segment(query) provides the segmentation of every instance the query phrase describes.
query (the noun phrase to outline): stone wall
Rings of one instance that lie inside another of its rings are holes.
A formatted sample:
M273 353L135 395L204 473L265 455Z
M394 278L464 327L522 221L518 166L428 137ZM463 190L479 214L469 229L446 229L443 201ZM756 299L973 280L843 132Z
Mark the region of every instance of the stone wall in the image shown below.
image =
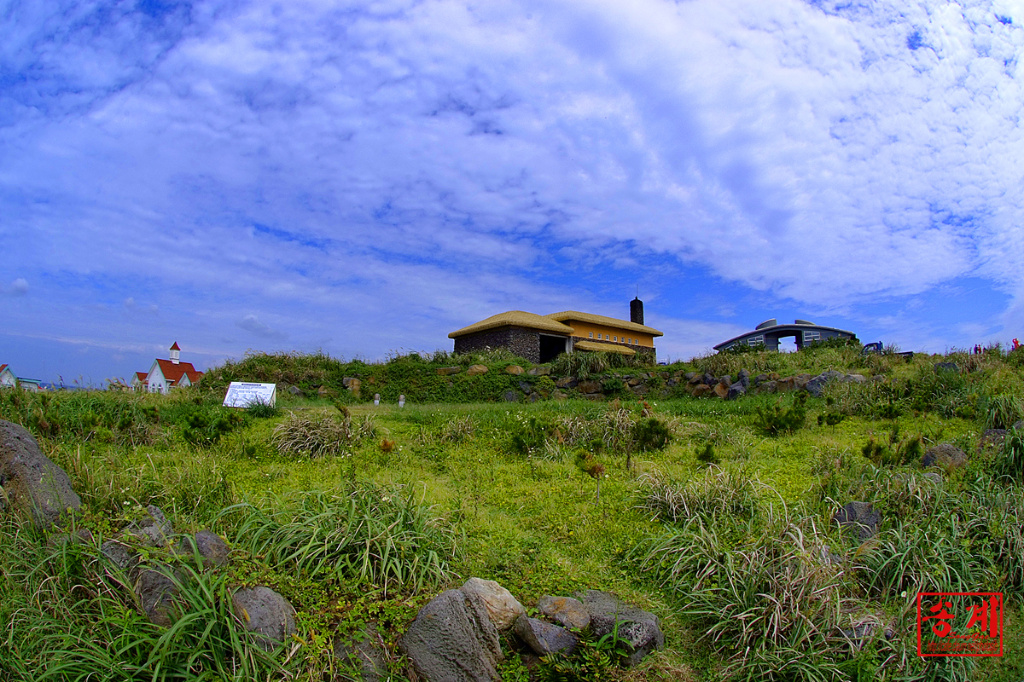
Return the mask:
M485 350L487 348L505 348L514 354L533 363L540 363L540 334L536 331L521 327L501 327L459 337L455 339L454 353L467 353Z

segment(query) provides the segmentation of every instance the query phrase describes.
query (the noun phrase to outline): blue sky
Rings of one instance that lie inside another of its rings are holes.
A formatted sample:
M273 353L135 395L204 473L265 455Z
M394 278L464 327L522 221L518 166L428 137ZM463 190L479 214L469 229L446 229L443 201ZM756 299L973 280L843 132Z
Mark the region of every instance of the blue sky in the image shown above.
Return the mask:
M665 332L658 345L660 358L690 358L766 319L805 318L910 350L937 352L1024 336L1024 150L1022 135L1024 8L1017 2L706 0L414 2L125 2L0 2L0 350L0 359L22 377L96 383L144 370L176 340L184 358L203 368L256 351L314 351L373 360L394 352L452 348L446 333L506 309L544 313L573 309L623 318L638 291L649 323Z

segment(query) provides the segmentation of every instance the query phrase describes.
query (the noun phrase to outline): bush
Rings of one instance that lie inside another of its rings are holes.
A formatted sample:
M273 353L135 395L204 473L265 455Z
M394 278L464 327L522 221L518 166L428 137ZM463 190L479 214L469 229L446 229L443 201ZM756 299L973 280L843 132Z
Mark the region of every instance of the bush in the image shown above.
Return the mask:
M765 431L768 435L775 436L785 433L791 433L801 428L805 423L807 394L800 391L790 406L784 408L781 401L772 406L765 408L758 408L756 423L758 427Z
M654 417L649 417L636 423L633 429L633 439L637 450L642 452L658 450L664 450L671 441L671 432L665 423Z
M274 428L273 439L278 450L281 454L302 455L313 457L320 457L340 454L363 438L374 435L373 421L367 419L355 421L345 413L343 420L327 415L302 415L291 412L284 422Z

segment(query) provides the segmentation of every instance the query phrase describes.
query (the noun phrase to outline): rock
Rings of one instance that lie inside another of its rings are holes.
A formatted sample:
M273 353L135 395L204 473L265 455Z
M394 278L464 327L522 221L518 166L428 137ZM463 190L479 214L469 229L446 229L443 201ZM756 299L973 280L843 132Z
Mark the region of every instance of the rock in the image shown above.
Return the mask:
M92 532L87 528L81 528L73 533L58 533L51 536L47 539L47 545L51 547L61 546L68 543L77 544L90 544L94 542L94 537Z
M588 627L590 623L590 617L583 605L579 600L569 597L558 597L547 595L542 597L538 602L537 608L544 616L558 622L564 627L577 630L582 630Z
M510 365L505 368L505 372L510 375L518 376L523 374L524 370L521 366L515 365Z
M689 382L692 380L697 378L697 373L693 371L688 371L682 376Z
M72 488L70 479L66 472L55 464L42 453L35 438L22 426L0 419L0 484L8 505L25 518L30 518L37 527L45 529L60 521L61 516L66 510L79 511L82 501Z
M694 375L687 378L687 384L690 386L695 386L699 384L704 383L702 376L692 372L687 374Z
M731 384L727 383L723 380L714 386L713 391L717 397L724 399L728 397L729 391Z
M532 376L545 376L550 375L550 367L536 366L538 367L533 367L526 373Z
M814 377L814 375L806 374L800 374L793 377L794 381L794 385L797 390L805 389L808 382L810 382Z
M485 365L475 364L469 367L467 371L467 376L476 376L484 374L488 372L488 369Z
M759 392L766 393L776 393L778 389L776 381L772 380L768 380L758 385Z
M867 378L863 375L859 374L848 374L843 377L842 381L849 383L853 383L862 384L867 382Z
M842 629L840 631L844 637L851 641L855 649L859 650L880 631L884 628L883 634L886 640L892 639L895 631L890 627L886 627L884 613L865 613L853 618L850 628Z
M968 460L968 456L964 451L949 443L941 443L928 449L924 454L922 461L923 466L927 467L932 466L938 466L944 468L959 468L965 466Z
M707 372L705 372L702 377L702 382L700 382L709 386L713 386L719 382L714 376Z
M782 393L783 392L788 392L796 390L797 386L795 377L787 377L775 380L774 379L776 386L776 392Z
M171 568L162 565L159 570L155 569L142 570L135 584L135 590L144 611L151 622L164 627L170 626L176 618L176 609L174 601L180 591L170 574Z
M296 386L291 386L287 389L290 394L291 394L295 396L301 395L302 394L302 390Z
M855 501L848 503L838 510L833 517L833 523L837 524L844 528L850 528L855 530L861 540L869 539L877 533L881 518L871 505L864 502Z
M737 382L741 384L745 392L748 387L749 389L750 379L750 372L746 369L741 369L739 373Z
M630 654L624 663L626 667L634 666L655 649L663 649L664 639L657 616L622 602L613 594L594 590L587 590L576 595L584 605L591 619L591 630L599 638L616 630L617 637L627 645Z
M826 386L831 383L842 379L844 375L838 371L830 370L814 377L805 383L804 388L815 397L821 397Z
M163 547L167 545L168 539L173 531L172 525L160 509L154 505L147 505L147 515L143 520L135 522L128 527L127 533L136 537L145 544L157 547Z
M335 640L333 647L334 656L359 672L362 682L377 682L388 679L387 660L387 649L375 623L370 623L360 631L354 640L345 641L339 638Z
M591 380L592 381L585 381L578 383L577 388L581 393L591 395L601 393L602 389L601 385L599 382Z
M448 376L457 374L461 372L461 367L457 366L453 366L451 367L442 367L437 369L436 371L437 375Z
M518 384L520 389L524 394L528 395L533 392L533 387L528 381L522 380Z
M294 617L295 610L290 603L279 594L264 585L252 588L242 588L237 590L232 597L232 605L234 614L243 624L246 630L255 633L260 644L265 650L270 651L296 633Z
M739 380L729 387L726 397L727 400L733 400L745 394L746 392L746 387Z
M563 391L558 389L554 389L551 394L551 399L559 401L566 400L569 396ZM531 398L537 395L535 394L531 394Z
M699 384L695 386L692 393L693 397L702 397L707 395L713 392L713 389L709 386L705 384Z
M639 385L630 388L630 390L634 395L639 396L646 396L649 390L646 385Z
M429 682L494 682L501 680L496 667L502 659L497 629L491 621L483 600L468 597L460 590L447 590L421 609L400 642L399 647L408 658L417 675Z
M931 482L936 485L941 485L943 479L940 473L936 472L926 472L922 474L922 478Z
M955 372L959 373L959 368L957 364L952 362L940 362L933 365L935 373L948 372Z
M525 614L525 608L510 592L495 581L485 580L478 578L470 578L459 588L467 597L481 599L486 607L490 619L499 633L511 629L519 615Z
M132 571L137 563L137 555L127 546L115 540L108 540L101 544L101 553L109 562L118 568L123 571Z
M570 652L578 645L578 638L566 629L540 620L531 618L523 614L516 619L514 626L515 634L535 653L540 656L546 656L558 652Z
M998 450L1002 448L1005 440L1007 430L1003 429L988 429L982 433L978 447L979 452L986 450L994 449Z
M511 389L504 392L503 397L503 401L511 403L519 402L519 393Z
M755 386L759 386L764 383L770 380L769 375L763 373L756 376L754 380Z
M195 535L195 545L198 553L202 559L204 565L221 567L227 564L230 550L226 542L218 535L208 530L203 530Z
M1012 425L1011 430L1015 430L1024 432L1024 420L1019 420Z
M579 384L578 380L572 377L563 377L555 380L555 387L562 389L570 389L574 388Z

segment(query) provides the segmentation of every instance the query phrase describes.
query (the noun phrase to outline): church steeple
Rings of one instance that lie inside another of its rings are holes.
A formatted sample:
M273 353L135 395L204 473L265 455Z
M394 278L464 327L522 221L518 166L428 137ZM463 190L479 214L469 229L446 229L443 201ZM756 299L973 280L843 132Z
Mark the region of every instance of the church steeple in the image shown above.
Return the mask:
M170 348L170 361L175 365L179 364L180 358L180 349L176 341Z

